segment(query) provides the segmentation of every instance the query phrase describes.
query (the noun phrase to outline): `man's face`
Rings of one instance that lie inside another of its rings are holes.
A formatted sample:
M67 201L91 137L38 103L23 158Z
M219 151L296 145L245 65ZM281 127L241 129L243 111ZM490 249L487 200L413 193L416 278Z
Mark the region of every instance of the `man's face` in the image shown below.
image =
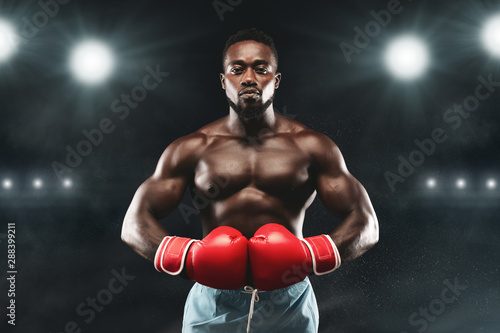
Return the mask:
M275 90L279 85L281 74L276 72L276 60L270 47L264 44L254 41L249 40L236 43L230 46L226 53L226 57L224 61L224 69L225 73L221 74L221 84L226 93L229 104L237 113L241 117L245 119L249 119L258 117L262 115L268 107L272 104Z

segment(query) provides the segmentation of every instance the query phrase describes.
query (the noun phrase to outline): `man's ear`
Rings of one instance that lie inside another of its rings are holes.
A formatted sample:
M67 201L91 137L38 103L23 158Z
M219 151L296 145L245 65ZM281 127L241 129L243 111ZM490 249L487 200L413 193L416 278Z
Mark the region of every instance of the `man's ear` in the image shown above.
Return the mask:
M275 74L275 89L278 89L279 85L281 81L281 72L280 74L279 72Z
M220 73L220 78L222 89L226 90L225 89L225 75L222 73Z

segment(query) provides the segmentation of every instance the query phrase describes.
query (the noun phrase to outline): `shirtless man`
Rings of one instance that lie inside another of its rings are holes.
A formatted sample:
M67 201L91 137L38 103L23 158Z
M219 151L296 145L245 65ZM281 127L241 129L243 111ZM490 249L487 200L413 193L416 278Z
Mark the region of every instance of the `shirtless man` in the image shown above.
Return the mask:
M315 297L307 275L329 273L339 266L360 256L378 242L378 222L365 188L348 172L339 148L326 136L310 129L298 122L276 113L273 108L274 94L280 83L281 74L277 72L278 56L272 39L257 29L242 30L229 38L223 53L223 72L219 76L229 104L229 114L170 144L162 154L154 174L139 187L126 214L121 237L134 251L155 264L157 269L174 275L178 274L197 280L186 301L182 332L243 332L247 326L259 332L270 330L288 332L318 332L318 311ZM172 235L157 221L173 211L180 202L186 189L203 194L209 203L199 207L204 239L200 242ZM302 230L305 212L317 194L330 213L342 218L341 222L330 234L303 239ZM261 310L265 319L253 327L249 317L250 306L256 316ZM273 310L259 308L267 303ZM269 290L259 294L256 289Z

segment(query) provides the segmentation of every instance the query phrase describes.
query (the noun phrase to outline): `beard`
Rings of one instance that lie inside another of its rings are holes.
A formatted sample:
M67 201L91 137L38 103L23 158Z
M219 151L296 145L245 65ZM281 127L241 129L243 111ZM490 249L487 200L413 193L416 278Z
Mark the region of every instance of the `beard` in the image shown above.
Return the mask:
M240 118L247 120L254 119L262 116L272 103L274 98L274 93L266 102L258 106L252 107L243 107L241 101L238 101L238 104L236 104L229 99L227 99L230 106L237 113Z

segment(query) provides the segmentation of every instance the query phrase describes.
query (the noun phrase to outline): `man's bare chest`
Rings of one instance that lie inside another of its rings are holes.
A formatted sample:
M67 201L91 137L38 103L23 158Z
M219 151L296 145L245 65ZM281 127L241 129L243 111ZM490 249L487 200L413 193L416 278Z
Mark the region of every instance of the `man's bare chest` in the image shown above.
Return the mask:
M259 145L223 144L209 147L202 153L195 170L194 184L201 193L207 195L228 196L247 187L253 187L269 194L280 195L298 190L310 184L310 157L296 146L285 142L269 142ZM217 188L217 193L213 192Z

